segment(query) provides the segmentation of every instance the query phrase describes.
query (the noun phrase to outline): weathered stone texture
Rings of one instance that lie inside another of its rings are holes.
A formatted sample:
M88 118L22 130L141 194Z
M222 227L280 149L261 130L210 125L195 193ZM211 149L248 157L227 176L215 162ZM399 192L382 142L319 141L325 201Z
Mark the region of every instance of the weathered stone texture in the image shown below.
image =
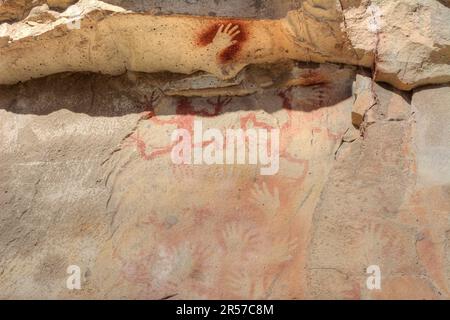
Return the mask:
M0 0L0 298L201 299L450 299L450 53L450 10L448 1L423 0L194 1L38 1ZM280 160L277 175L260 175L260 165L175 165L171 159L171 133L178 128L193 134L196 119L207 129L280 129ZM67 290L68 265L79 265L82 271L82 290ZM378 264L382 273L382 290L368 290L366 268Z

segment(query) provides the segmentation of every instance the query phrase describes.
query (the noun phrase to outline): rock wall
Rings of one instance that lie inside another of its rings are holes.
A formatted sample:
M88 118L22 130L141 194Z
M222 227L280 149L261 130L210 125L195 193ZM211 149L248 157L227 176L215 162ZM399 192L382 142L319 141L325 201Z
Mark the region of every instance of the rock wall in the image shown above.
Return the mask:
M448 1L414 0L194 1L36 1L0 0L0 298L167 299L446 299L450 297L450 10ZM205 129L279 130L279 167L274 175L261 175L262 164L174 164L171 154L175 145L170 135L178 128L194 136L199 120ZM82 273L80 290L67 289L68 266L79 266ZM368 288L366 268L375 265L381 269L381 288Z

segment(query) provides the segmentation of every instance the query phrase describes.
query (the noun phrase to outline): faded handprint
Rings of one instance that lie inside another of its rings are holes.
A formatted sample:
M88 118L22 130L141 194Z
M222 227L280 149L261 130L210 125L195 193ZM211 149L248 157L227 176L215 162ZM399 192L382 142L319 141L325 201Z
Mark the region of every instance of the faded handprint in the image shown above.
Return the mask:
M197 278L201 276L202 265L212 253L210 248L204 247L187 242L175 247L159 247L157 258L153 263L152 268L153 278L160 281L159 285L167 285L175 287L181 282L189 278L193 277Z
M231 97L227 97L223 99L222 98L221 96L218 96L216 101L214 101L210 99L207 100L208 104L212 106L214 108L214 112L212 114L206 113L206 115L202 114L204 116L216 116L223 112L223 108L229 104L232 100L232 98Z
M253 272L249 272L242 269L230 271L226 279L226 286L228 290L232 295L232 297L237 297L241 299L263 299L265 296L266 288L266 284L264 280L259 277L263 275Z
M239 34L240 34L239 26L238 25L234 25L230 23L225 26L221 24L212 42L212 45L219 49L224 49L237 43L237 42L238 41L233 39Z
M277 212L280 207L279 189L275 186L272 194L269 190L265 182L263 182L261 188L257 183L254 188L251 192L251 201L262 209L266 214L274 216Z
M366 226L362 235L363 238L361 242L361 248L362 248L365 260L365 263L369 264L373 264L378 261L374 261L382 258L383 251L384 247L388 244L388 239L385 237L383 237L381 226L375 224L375 223L371 223L367 226Z
M242 225L238 223L231 223L226 226L223 232L223 237L225 244L225 246L228 252L238 252L239 249L243 249L254 246L256 243L256 239L257 235L252 229L246 228Z
M149 266L152 262L153 257L152 254L149 254L141 257L137 256L130 256L126 258L126 259L120 256L116 257L121 261L121 266L120 270L122 278L127 281L133 283L139 283L143 284L148 283L152 280Z
M308 92L305 92L305 98L303 101L304 106L306 107L308 111L323 107L327 105L327 98L329 93L329 89L327 84L319 84L315 85L312 85L308 87L307 86Z
M297 237L293 238L287 235L275 238L270 248L270 252L261 259L266 260L265 263L268 264L275 264L282 263L286 262L290 260L294 257L296 249L297 249L299 241Z
M203 48L199 56L200 57L212 60L215 59L217 62L216 69L213 73L228 78L234 76L243 66L242 64L238 64L237 59L242 49L242 45L247 39L248 30L246 28L246 22L240 21L228 21L221 23L216 23L212 24L200 31L197 37L196 44L199 48Z
M235 296L240 297L250 298L253 286L253 281L248 273L241 269L237 270L233 270L228 273L226 281L226 286L228 290Z

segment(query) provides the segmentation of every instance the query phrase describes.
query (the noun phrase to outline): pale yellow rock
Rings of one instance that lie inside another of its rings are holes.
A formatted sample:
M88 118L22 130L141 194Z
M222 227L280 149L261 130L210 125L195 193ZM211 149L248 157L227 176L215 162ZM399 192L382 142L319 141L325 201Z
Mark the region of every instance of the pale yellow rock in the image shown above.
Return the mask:
M355 82L353 86L353 94L355 100L353 104L352 115L352 124L359 129L364 120L368 120L366 116L368 116L367 113L376 103L373 86L373 81L370 77L362 75L357 75Z
M450 82L450 24L450 8L435 0L425 0L421 1L409 0L389 1L383 0L371 1L370 5L345 9L346 29L354 49L373 50L375 54L375 80L387 82L402 90L409 90L415 87L427 84Z
M289 59L320 62L336 62L370 67L375 66L375 79L387 82L401 89L408 89L430 83L442 83L450 81L449 56L448 52L450 28L447 22L450 18L450 9L434 0L427 0L424 6L413 0L389 1L376 1L370 4L366 1L339 4L334 1L304 1L301 9L289 12L285 20L248 20L174 16L155 16L130 12L119 7L92 0L82 0L62 13L56 21L30 28L20 23L2 26L1 36L10 36L14 41L0 50L2 58L0 83L9 84L64 71L90 71L118 75L128 70L143 72L169 71L188 74L200 70L208 72L222 79L231 79L246 65L256 63L271 63ZM223 23L222 33L217 31Z

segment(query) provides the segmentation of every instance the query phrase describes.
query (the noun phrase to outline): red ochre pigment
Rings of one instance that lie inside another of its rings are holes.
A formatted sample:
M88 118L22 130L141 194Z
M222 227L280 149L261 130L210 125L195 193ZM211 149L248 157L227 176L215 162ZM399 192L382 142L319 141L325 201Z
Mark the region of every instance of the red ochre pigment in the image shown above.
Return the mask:
M221 25L225 27L230 23L234 26L239 26L240 33L232 39L238 42L226 48L219 53L218 58L220 63L226 63L231 61L235 59L238 55L242 48L242 46L248 39L248 32L247 23L239 20L219 20L214 22L200 32L197 39L197 46L204 47L212 43Z

